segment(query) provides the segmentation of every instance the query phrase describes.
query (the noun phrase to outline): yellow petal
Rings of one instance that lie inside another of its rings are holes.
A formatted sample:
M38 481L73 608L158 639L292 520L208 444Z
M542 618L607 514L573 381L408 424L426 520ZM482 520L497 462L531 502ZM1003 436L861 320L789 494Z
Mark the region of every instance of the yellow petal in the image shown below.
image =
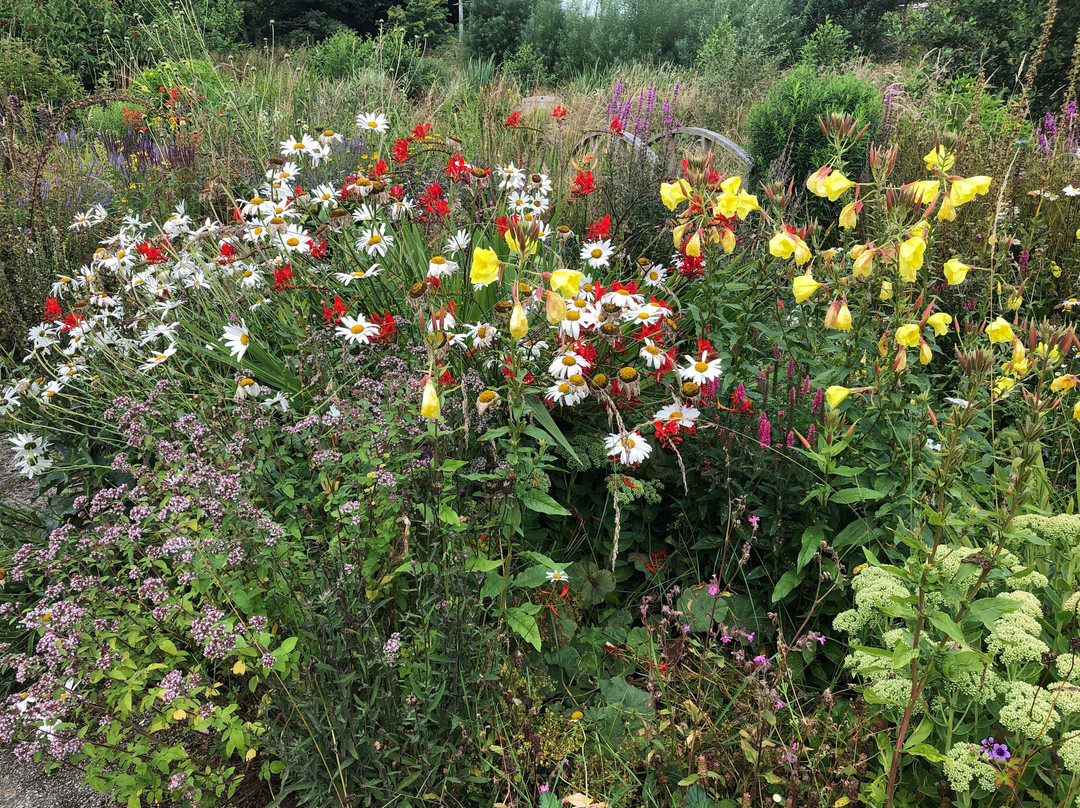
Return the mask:
M944 266L944 274L947 282L951 285L959 285L965 280L967 272L971 269L971 266L963 263L954 258L946 262Z
M425 384L422 397L421 412L422 417L429 419L434 419L439 417L441 408L438 394L432 381L428 380Z
M497 254L492 250L478 247L474 249L470 278L472 284L485 286L495 281L498 275L499 263Z
M952 322L952 317L947 313L939 312L934 314L927 319L927 324L933 328L936 336L941 336L947 333L948 327Z
M814 280L809 269L805 274L795 277L793 284L793 291L796 303L800 303L804 302L808 299L820 288L821 284Z
M520 339L527 335L529 328L528 320L521 303L515 303L510 319L509 328L511 335L518 339Z
M851 392L849 388L838 385L833 385L826 389L825 396L827 402L831 408L836 408Z
M771 255L784 259L791 257L795 248L795 243L791 236L785 231L776 231L771 239L769 245Z
M895 337L898 344L908 347L915 347L919 344L920 334L920 330L918 324L906 324L897 329Z
M677 205L687 200L688 198L685 187L685 181L681 180L673 183L661 183L661 198L666 207L670 210L674 210Z
M1011 342L1014 338L1013 332L1009 323L1000 316L987 326L986 332L992 344L1004 342Z
M232 669L232 674L239 676L246 674L246 665L243 660L237 660Z
M550 288L567 298L572 298L578 294L582 277L582 273L576 270L560 269L552 273L549 282Z

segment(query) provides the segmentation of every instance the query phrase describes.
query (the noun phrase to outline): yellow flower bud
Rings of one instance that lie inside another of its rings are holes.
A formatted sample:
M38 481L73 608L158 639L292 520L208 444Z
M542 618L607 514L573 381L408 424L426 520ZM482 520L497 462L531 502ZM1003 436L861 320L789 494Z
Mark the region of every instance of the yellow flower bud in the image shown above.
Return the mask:
M874 250L863 247L855 258L852 269L852 273L854 277L859 278L867 277L871 274L874 258Z
M529 327L528 320L523 308L522 304L519 302L514 304L509 323L509 329L512 336L518 339L523 338L528 332Z
M883 281L880 293L879 294L879 299L883 301L887 301L891 299L893 294L891 281Z
M562 296L550 290L546 293L545 300L545 309L547 318L550 323L555 324L562 322L566 316L567 308L566 303Z
M932 352L928 344L924 339L919 344L919 351L920 363L924 365L929 364L932 359Z
M899 252L899 264L901 279L907 282L915 282L917 278L917 271L922 267L926 244L925 240L920 236L913 236L900 245Z
M841 211L839 218L839 224L841 228L849 230L854 229L857 225L858 217L857 202L854 201L847 204Z
M686 247L686 255L692 257L700 257L701 253L701 244L700 231L697 231L691 238Z
M955 207L950 196L946 196L942 201L942 203L937 213L937 219L940 221L954 221L956 217Z
M675 227L672 232L674 248L679 249L682 245L684 235L685 231L689 225L688 222Z
M736 244L736 238L734 232L730 229L725 229L722 239L722 243L723 249L726 254L730 254L733 250Z
M1074 405L1073 414L1073 418L1078 421L1080 421L1080 400ZM1078 238L1080 238L1080 231L1078 231Z
M440 401L434 384L429 378L425 384L422 397L421 412L422 417L429 419L439 419L441 410Z
M1056 378L1051 384L1051 390L1054 392L1066 392L1074 389L1077 383L1077 376L1070 374L1065 374Z
M852 320L852 316L845 299L841 305L836 320L836 329L847 332L851 330Z

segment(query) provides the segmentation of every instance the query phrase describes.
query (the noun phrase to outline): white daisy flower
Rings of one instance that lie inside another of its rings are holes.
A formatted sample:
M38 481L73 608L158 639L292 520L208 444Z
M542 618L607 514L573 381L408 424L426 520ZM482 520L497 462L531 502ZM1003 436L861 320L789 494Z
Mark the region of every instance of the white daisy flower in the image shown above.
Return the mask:
M177 349L175 345L171 345L161 352L151 354L144 363L138 369L143 372L147 372L168 360L168 358L176 353Z
M261 394L262 390L261 386L253 379L246 377L240 380L237 384L237 388L234 394L234 401L240 402L250 397L257 397Z
M568 583L568 575L562 570L556 570L552 571L547 571L546 576L547 580L557 583Z
M238 362L242 360L244 355L250 344L250 336L245 322L243 319L239 326L232 325L224 327L224 332L221 341L229 348L230 356L235 357Z
M606 292L601 299L601 303L611 303L623 309L635 309L643 304L643 295L632 293L628 288L621 288Z
M1062 190L1066 197L1075 197L1080 196L1080 189L1077 188L1070 184L1070 185L1065 186Z
M591 367L590 362L572 350L568 350L554 358L549 367L549 373L557 379L565 379L575 374L585 375Z
M603 268L609 266L610 258L614 251L613 250L610 240L597 240L599 241L586 242L583 244L580 252L581 259L587 262L589 266L595 269Z
M385 232L385 225L372 225L369 229L363 232L356 244L356 248L372 256L376 255L382 257L386 255L394 240L393 235Z
M331 143L335 142L339 143L343 142L343 135L334 131L334 130L327 128L318 137L319 142L325 147L329 147Z
M518 189L523 188L527 181L527 176L523 169L517 168L512 162L507 166L497 166L496 171L499 177L499 189Z
M664 284L667 276L667 269L662 266L653 264L644 272L644 283L648 286L654 288L658 287Z
M666 423L677 423L680 427L689 428L695 426L697 420L700 415L700 411L696 408L691 406L684 406L677 403L673 403L662 408L656 412L653 418L654 421Z
M241 279L241 285L247 288L259 288L263 286L265 282L261 274L249 266L245 265L240 268L239 272Z
M647 366L653 370L660 370L664 365L667 358L666 354L650 340L646 340L639 352L639 357L644 360Z
M595 313L590 307L581 308L569 307L563 319L558 326L561 335L575 341L579 339L583 329L593 328L597 323Z
M300 170L298 163L291 161L286 161L282 165L272 167L266 171L265 178L270 181L271 185L275 183L284 183L289 184L299 176Z
M641 326L653 325L665 316L669 311L653 304L643 304L634 308L626 314L626 321L632 321Z
M459 229L456 233L449 238L445 248L448 253L456 253L466 251L470 245L471 239L470 234L464 229Z
M356 122L357 126L366 131L382 135L388 131L388 121L384 114L380 113L362 113L357 115Z
M550 195L553 189L553 182L546 174L538 173L532 173L528 179L528 184L533 191L538 193L542 196L546 197Z
M299 138L291 138L280 142L281 153L283 157L303 155L308 155L317 148L319 148L319 144L309 134L305 134Z
M699 358L689 355L683 356L689 364L685 367L678 368L678 372L681 378L691 381L700 386L710 381L717 379L721 374L721 359L718 357L712 360L707 360L708 352L704 350Z
M470 328L470 336L472 340L472 347L477 350L489 347L494 341L498 334L497 329L486 323L477 323Z
M605 441L605 447L608 456L617 462L626 465L634 465L639 464L648 458L652 450L651 446L638 431L609 434Z
M507 205L510 213L515 215L522 216L526 211L531 209L530 198L524 191L518 190L513 190L508 194Z
M435 256L430 259L428 268L427 277L440 278L451 274L458 269L458 263L448 260L442 256Z
M56 396L60 394L64 388L64 385L58 380L53 380L48 383L42 391L40 396L44 403L50 403L54 400Z
M279 392L261 402L261 406L272 409L277 407L283 412L288 412L290 409L290 404L288 394L283 392Z
M564 380L552 385L547 391L544 398L552 403L567 406L573 406L585 399L587 395L584 389L573 387L568 381Z
M381 269L379 264L375 264L367 269L358 269L350 273L335 273L335 278L344 285L348 286L353 280L357 280L378 275Z
M404 218L408 218L415 206L413 201L405 197L401 199L395 200L390 208L391 214L392 221L399 221Z
M311 244L309 235L301 228L293 226L288 226L285 231L279 234L276 239L280 246L289 252L293 252L306 253L310 251Z
M342 317L340 323L336 329L336 333L344 338L347 343L367 344L379 333L379 327L362 316L352 317L347 315Z
M322 184L315 187L310 193L314 202L325 207L331 207L337 204L337 192L335 188L328 184Z
M352 215L352 220L358 223L372 221L376 220L377 214L377 208L369 204L364 203L355 210Z

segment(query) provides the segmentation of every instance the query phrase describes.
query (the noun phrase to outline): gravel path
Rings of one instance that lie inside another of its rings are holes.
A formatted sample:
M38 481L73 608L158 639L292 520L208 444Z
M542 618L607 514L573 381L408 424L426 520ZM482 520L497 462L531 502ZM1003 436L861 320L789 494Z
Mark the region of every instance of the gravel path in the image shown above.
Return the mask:
M47 774L40 765L26 764L16 760L10 749L0 747L0 808L116 808L116 803L81 784L81 772L70 768ZM36 484L15 472L7 441L0 437L0 503L25 505L30 502L36 489Z

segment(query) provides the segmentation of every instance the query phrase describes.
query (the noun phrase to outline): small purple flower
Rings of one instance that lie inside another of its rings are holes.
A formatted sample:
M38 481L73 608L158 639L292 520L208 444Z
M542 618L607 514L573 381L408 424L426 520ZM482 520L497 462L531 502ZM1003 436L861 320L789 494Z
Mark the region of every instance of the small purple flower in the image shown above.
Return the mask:
M995 738L991 736L981 741L982 753L991 760L1002 764L1011 758L1011 754L1006 743L1003 742L999 743L995 742Z
M755 530L756 530L760 521L760 517L756 515L751 515L748 520L751 524Z

